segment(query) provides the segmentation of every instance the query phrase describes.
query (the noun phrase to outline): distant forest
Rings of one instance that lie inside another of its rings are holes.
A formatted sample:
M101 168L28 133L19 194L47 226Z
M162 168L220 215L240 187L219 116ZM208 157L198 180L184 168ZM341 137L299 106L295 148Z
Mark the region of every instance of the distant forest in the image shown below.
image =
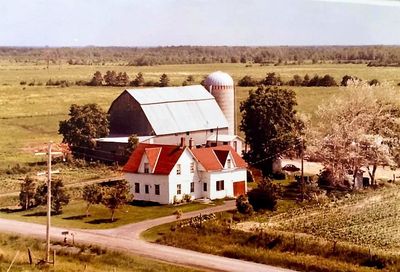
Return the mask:
M371 66L400 66L400 46L277 46L273 47L221 46L171 46L169 47L70 47L51 48L45 47L41 48L35 47L0 47L0 57L2 61L42 64L56 64L67 63L71 65L100 65L113 64L135 66L170 64L234 63L253 63L278 65L283 64L326 63L366 63Z

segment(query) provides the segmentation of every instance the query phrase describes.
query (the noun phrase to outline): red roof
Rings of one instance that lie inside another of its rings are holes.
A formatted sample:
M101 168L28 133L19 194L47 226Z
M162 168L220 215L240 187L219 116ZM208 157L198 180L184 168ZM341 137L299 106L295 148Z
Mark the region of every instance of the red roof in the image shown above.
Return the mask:
M150 166L153 170L153 174L166 175L170 173L185 149L175 145L149 144L140 143L133 152L123 169L124 172L137 173L143 156L145 153L148 158ZM221 146L191 149L191 151L195 157L207 171L213 171L222 170L229 154L231 154L235 166L239 168L246 168L247 164L231 146L227 145L221 145Z
M171 171L180 157L184 150L178 146L174 145L148 144L140 143L133 152L130 157L123 169L124 173L125 172L137 173L144 153L146 153L149 159L149 163L156 163L155 168L153 171L154 174L164 175L168 175Z
M235 163L235 166L241 168L246 168L247 166L247 164L243 159L235 150L232 146L228 145L221 145L212 147L211 148L217 151L218 150L227 150L231 152L231 155Z
M154 148L145 148L145 152L147 157L149 161L150 169L151 167L152 171L154 170L158 159L162 149L161 147L158 147Z
M200 148L196 149L191 150L194 155L196 158L205 169L211 171L216 170L220 170L224 167L223 166L214 152L212 148Z
M191 150L197 159L203 166L206 170L210 171L217 170L222 170L227 158L229 153L230 153L233 159L235 166L239 168L246 168L247 166L246 162L242 159L232 147L228 145L221 145L219 146L211 147L195 149Z

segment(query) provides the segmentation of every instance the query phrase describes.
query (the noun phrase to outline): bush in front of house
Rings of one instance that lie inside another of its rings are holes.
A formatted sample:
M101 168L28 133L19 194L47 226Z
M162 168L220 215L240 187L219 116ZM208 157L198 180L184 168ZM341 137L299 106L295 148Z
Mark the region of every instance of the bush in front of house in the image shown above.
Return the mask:
M236 206L239 213L244 214L249 214L249 215L253 213L253 211L254 211L252 206L249 202L248 198L246 196L242 195L236 199Z
M253 208L256 212L264 210L270 210L272 211L276 209L277 200L280 194L280 188L277 184L273 184L270 179L267 178L260 181L257 187L252 190L248 192L248 199Z

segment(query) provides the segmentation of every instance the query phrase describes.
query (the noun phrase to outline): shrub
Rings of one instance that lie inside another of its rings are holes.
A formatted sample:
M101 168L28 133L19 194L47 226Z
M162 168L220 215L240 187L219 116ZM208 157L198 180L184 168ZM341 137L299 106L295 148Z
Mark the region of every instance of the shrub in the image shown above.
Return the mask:
M20 81L20 85L26 85L28 83L25 81Z
M247 75L245 76L238 81L238 85L244 87L249 87L256 86L258 84L257 80L254 79L250 76Z
M292 77L294 78L287 82L289 83L286 83L290 86L302 86L303 84L303 79L297 74Z
M249 202L247 197L243 195L240 195L236 200L236 206L239 213L246 214L252 214L253 212L253 208L251 204Z
M283 83L280 77L280 76L273 72L272 73L268 73L265 79L264 78L263 84L269 86L279 86L283 85Z
M275 210L278 198L280 194L280 189L278 185L272 183L270 179L262 179L256 188L248 192L248 199L254 210L254 211L267 210Z
M345 76L344 75L340 84L342 86L348 86L349 81L356 81L360 80L360 79L354 76L346 75Z
M371 86L376 86L380 85L380 84L379 80L375 79L371 79L373 80L368 81L368 84Z
M318 176L318 185L322 187L331 186L335 184L335 179L331 170L327 169L322 169L324 170L321 170Z
M182 199L183 201L188 203L191 202L192 198L193 197L189 194L184 194Z
M29 172L30 172L30 168L25 166L21 166L20 164L16 164L16 165L12 167L7 169L6 172L6 174L10 175L17 174L25 174Z

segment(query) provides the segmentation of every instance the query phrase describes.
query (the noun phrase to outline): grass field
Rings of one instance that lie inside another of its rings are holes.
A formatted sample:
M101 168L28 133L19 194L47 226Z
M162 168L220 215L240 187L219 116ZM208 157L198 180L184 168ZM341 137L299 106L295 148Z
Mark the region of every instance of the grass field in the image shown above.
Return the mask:
M112 228L149 219L172 215L178 209L185 212L200 210L211 206L207 204L192 203L179 206L167 205L140 207L142 206L127 205L116 211L114 223L110 221L111 215L110 211L102 205L95 205L90 208L90 217L85 217L86 207L86 203L81 200L74 200L64 207L62 214L52 216L52 224L56 226L65 227L87 229L99 229ZM4 209L0 210L0 217L34 223L46 224L46 207L38 207L27 211L23 211Z
M55 268L51 265L47 267L41 267L34 265L29 265L27 251L28 246L32 250L35 263L41 258L44 258L45 252L45 242L27 237L8 234L0 234L0 271L6 271L16 255L15 261L10 271L56 271L60 272L81 271L99 272L108 271L118 271L122 272L135 271L147 271L145 272L156 271L181 272L186 271L201 271L190 268L177 266L152 260L142 257L107 250L96 247L78 246L73 248L60 246L54 247L57 251Z
M295 74L303 75L307 73L311 75L318 74L332 74L339 82L344 74L350 74L365 79L377 78L381 81L385 80L397 84L400 80L400 68L386 67L368 67L364 65L342 64L267 66L254 65L247 67L243 64L211 64L147 66L140 67L124 66L83 66L75 65L51 66L47 70L45 66L33 65L6 65L2 64L0 70L0 169L4 169L10 165L38 160L32 154L32 148L51 140L60 141L60 137L57 133L59 121L67 118L68 110L71 104L97 103L107 110L113 100L123 91L123 87L98 87L76 86L63 88L57 87L19 85L21 81L32 82L45 84L47 80L89 80L95 71L99 70L104 73L108 70L126 71L132 79L137 72L143 72L145 79L158 81L160 74L167 73L171 80L171 84L178 85L189 75L193 75L197 83L212 71L221 70L230 74L236 82L245 75L251 75L256 78L264 78L267 72L278 72L285 81ZM320 103L339 92L339 88L316 88L294 88L298 95L299 111L311 114ZM237 87L237 102L246 98L249 88L243 88Z
M98 103L104 110L108 109L112 101L123 91L124 87L100 87L74 86L62 88L45 86L46 80L89 80L95 71L99 70L104 74L107 70L126 71L133 80L136 73L143 72L145 80L152 80L157 81L162 73L168 74L173 85L180 85L188 75L193 75L197 83L208 74L219 69L230 74L236 82L245 75L250 75L261 80L269 72L278 72L285 81L297 74L302 76L307 73L311 76L315 74L332 74L339 82L344 74L348 74L368 80L376 78L382 81L386 80L395 84L400 81L400 68L392 67L367 67L366 65L340 64L292 65L280 66L268 66L236 64L221 64L169 65L136 67L128 66L88 66L74 65L52 66L48 69L44 66L39 65L7 64L2 63L0 67L0 179L3 185L0 189L0 193L18 190L20 181L24 175L6 175L4 171L18 164L22 164L44 161L45 158L34 156L35 149L42 147L50 140L58 142L62 139L58 134L58 126L60 121L68 118L68 111L71 104ZM311 88L295 87L299 104L298 111L312 116L318 105L345 90L338 87L331 88L315 87ZM105 176L111 173L98 173L86 169L78 172L70 171L70 175L65 174L64 179L65 183L73 183L84 179ZM240 101L246 98L250 88L236 87L237 109ZM41 86L28 86L29 82L41 83ZM237 110L237 125L240 120L240 114ZM20 81L26 81L28 85L20 85Z
M378 190L368 191L335 201L324 206L307 206L293 205L287 207L287 201L279 201L277 211L263 214L257 214L249 218L233 213L225 213L216 220L205 223L200 226L187 226L180 228L178 224L170 224L154 227L141 235L149 241L219 255L290 268L301 271L400 271L400 215L400 185L389 185Z

